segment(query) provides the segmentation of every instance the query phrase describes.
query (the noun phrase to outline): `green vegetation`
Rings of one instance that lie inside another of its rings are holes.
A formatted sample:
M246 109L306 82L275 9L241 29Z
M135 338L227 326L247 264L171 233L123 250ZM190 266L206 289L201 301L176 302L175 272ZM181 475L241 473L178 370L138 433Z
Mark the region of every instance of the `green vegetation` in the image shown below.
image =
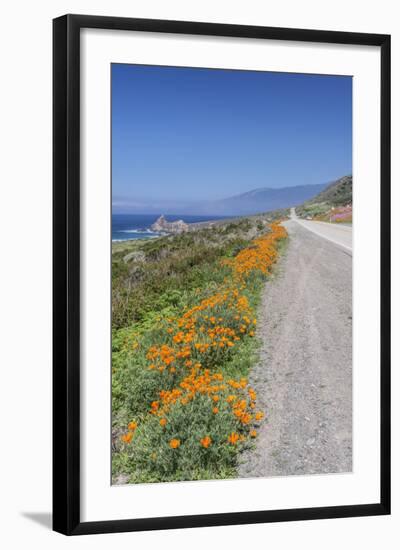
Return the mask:
M112 265L112 285L113 327L112 350L113 480L123 474L131 483L176 480L224 478L236 476L236 453L251 443L262 415L251 410L255 407L255 392L248 386L246 377L257 356L258 343L254 335L255 316L263 283L284 237L284 228L275 225L272 231L267 223L279 217L280 212L228 221L192 231L151 240L133 241L113 244ZM255 269L252 262L255 257L258 263Z
M330 214L332 210L336 215L340 213L342 207L348 207L352 205L352 175L345 176L334 182L312 199L306 202L300 206L296 207L296 212L299 217L306 218L319 219L328 222L331 218ZM351 215L344 218L347 221L351 221ZM336 221L342 221L340 215Z
M252 239L264 231L268 223L287 216L288 210L280 210L262 215L221 222L210 227L176 235L166 236L158 239L129 241L114 243L112 249L112 319L113 329L123 328L138 323L142 323L154 316L154 312L160 313L167 308L177 308L191 303L193 291L206 285L219 284L223 276L219 263L221 258L235 255Z

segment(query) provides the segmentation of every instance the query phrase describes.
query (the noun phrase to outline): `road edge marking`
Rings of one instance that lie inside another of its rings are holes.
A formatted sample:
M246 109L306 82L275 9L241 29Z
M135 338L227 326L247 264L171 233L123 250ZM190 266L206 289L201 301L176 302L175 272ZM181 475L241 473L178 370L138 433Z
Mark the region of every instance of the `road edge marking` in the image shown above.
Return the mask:
M321 234L316 231L312 229L307 225L304 225L301 220L293 218L291 220L297 222L300 226L308 230L314 234L318 236L335 244L341 248L345 248L344 249L352 254L352 247L348 247L348 246L343 244L336 240Z

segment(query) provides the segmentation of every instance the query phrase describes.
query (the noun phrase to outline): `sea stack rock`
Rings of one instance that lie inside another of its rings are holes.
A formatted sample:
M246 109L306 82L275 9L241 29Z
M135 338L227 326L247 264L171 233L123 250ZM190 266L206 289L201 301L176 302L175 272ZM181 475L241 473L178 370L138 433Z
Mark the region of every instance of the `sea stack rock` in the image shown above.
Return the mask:
M151 230L155 232L178 233L186 232L189 231L189 225L182 220L178 220L173 222L168 222L162 214L151 226Z

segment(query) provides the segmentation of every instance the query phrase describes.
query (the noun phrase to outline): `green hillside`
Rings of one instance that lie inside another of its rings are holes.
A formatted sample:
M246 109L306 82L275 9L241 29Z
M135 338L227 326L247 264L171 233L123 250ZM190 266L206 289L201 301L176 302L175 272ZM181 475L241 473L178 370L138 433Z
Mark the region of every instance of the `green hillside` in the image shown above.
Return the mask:
M347 207L352 204L352 175L347 175L333 182L313 198L305 202L300 206L296 208L296 212L299 217L306 218L324 218L328 212L341 207Z

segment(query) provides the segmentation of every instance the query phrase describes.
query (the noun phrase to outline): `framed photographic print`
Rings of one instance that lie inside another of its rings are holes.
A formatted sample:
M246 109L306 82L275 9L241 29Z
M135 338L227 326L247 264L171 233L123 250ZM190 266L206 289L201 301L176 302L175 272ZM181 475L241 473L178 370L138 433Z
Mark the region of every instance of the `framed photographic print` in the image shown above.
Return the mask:
M75 15L66 15L54 21L54 529L66 535L390 514L390 37L385 35Z

